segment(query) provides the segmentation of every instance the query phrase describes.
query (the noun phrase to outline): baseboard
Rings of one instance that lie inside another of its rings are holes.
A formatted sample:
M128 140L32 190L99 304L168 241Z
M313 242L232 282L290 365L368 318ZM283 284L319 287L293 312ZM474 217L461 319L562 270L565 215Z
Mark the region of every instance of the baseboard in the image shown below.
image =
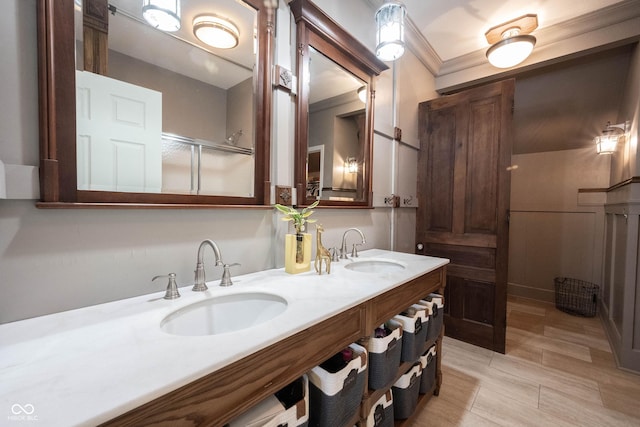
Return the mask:
M607 308L602 301L599 301L599 316L612 351L617 368L623 371L635 374L640 375L640 358L635 358L630 355L631 350L627 350L623 348L622 340L615 328L610 318ZM627 351L626 364L622 360L625 351Z
M507 294L511 296L515 296L552 303L555 302L555 295L553 290L549 290L543 289L512 283L508 283Z

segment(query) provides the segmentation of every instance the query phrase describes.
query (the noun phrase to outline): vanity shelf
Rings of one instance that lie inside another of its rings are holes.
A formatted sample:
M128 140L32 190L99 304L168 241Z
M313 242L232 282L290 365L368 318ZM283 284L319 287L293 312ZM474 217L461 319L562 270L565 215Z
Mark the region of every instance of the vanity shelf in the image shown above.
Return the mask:
M191 425L194 419L205 425L221 426L308 371L351 343L358 341L366 343L369 334L379 325L412 304L433 292L443 294L445 285L446 265L435 269L320 322L186 385L153 400L102 424L104 426L147 426L168 423L172 425ZM359 413L354 416L353 422L362 425L371 407L388 388L381 390L365 392ZM438 394L442 378L440 363L442 333L435 341L437 348L436 380L432 392L421 396L416 412L427 403L432 394ZM397 378L411 366L411 361L400 365ZM425 350L435 343L425 342ZM395 425L409 425L406 420Z

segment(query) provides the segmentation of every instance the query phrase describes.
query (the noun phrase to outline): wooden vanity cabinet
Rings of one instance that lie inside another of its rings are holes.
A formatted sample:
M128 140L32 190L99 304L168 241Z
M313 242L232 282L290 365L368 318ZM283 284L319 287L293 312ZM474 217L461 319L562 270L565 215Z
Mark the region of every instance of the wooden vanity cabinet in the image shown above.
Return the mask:
M375 328L413 304L424 298L431 293L437 293L444 296L444 291L446 275L446 267L442 267L374 298L366 302L368 317L367 330L369 334L373 332ZM434 395L438 395L442 380L441 362L442 346L442 338L444 334L444 326L436 340L426 342L422 353L426 352L432 345L436 344L436 380L432 391L419 397L419 401L413 416L405 420L396 420L395 427L412 425L413 418L430 399ZM365 392L361 406L360 427L366 426L365 420L374 404L387 392L389 388L385 388L373 391L365 387ZM413 366L414 362L404 362L399 367L392 385ZM366 336L359 341L366 347L369 336Z
M441 267L360 304L254 353L229 365L108 421L102 426L156 426L160 425L183 426L205 425L210 426L222 426L227 422L291 382L353 342L365 342L376 327L432 292L443 294L445 283L445 267ZM375 392L366 391L363 397L360 414L354 416L354 425L369 412L372 404L384 393L380 390ZM442 376L440 367L441 337L437 340L437 378L434 394L438 394ZM404 372L406 363L399 368L398 377ZM420 402L426 402L431 395L423 395Z

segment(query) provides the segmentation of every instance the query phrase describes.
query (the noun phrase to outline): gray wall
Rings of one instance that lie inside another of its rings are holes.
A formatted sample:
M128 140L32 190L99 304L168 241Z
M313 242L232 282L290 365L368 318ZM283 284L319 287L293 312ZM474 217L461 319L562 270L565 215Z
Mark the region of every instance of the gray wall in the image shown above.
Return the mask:
M183 136L203 139L214 142L222 143L227 133L226 129L227 119L227 100L228 94L225 90L119 53L110 50L108 76L120 80L161 92L162 96L162 108L163 132L173 133Z
M254 118L253 88L253 79L250 78L230 88L227 92L227 99L226 136L228 137L239 130L243 132L237 143L238 146L247 147L253 147L254 135Z
M603 248L604 193L578 193L580 188L606 188L608 184L610 157L597 155L594 146L590 148L512 155L512 165L518 167L512 170L508 290L510 294L548 301L554 301L554 277L569 277L600 284L601 280Z
M605 326L618 362L621 366L640 372L640 279L638 275L640 264L640 183L628 183L608 193L606 207L605 253L604 264L602 310L601 314L605 321ZM611 185L617 184L626 179L639 175L638 167L639 163L638 136L640 121L640 48L636 46L632 59L618 122L629 121L632 126L625 144L620 145L613 158L611 177Z
M111 301L162 290L165 283L149 282L154 275L176 272L180 286L192 282L197 247L201 240L210 238L218 242L226 263L241 262L234 275L283 266L282 256L287 226L272 209L142 210L38 210L33 200L0 200L0 323ZM0 106L0 160L12 164L39 165L35 0L7 0L0 18L0 50L3 60L0 64L2 102ZM393 249L395 242L414 242L414 209L405 209L402 213L383 207L373 209L320 209L315 216L324 226L323 242L327 246L338 246L343 232L347 227L360 227L367 236L367 248ZM276 91L274 97L272 156L272 185L293 185L293 138L295 102L287 93ZM327 0L317 3L372 50L374 42L373 23L359 17L375 13L366 1L343 2ZM377 135L374 150L374 199L379 200L393 191L390 183L411 181L413 174L407 165L398 168L387 154L394 144L390 138ZM376 98L376 128L389 129L396 120L392 106L392 70L380 76ZM292 70L291 22L288 7L280 1L277 21L276 62ZM405 72L421 82L419 94L433 94L433 76L408 52ZM396 98L408 101L407 109L415 108L416 90L408 87ZM222 271L209 265L207 269L208 280L216 279ZM405 160L410 167L415 158L407 155ZM212 264L211 254L207 253L207 260ZM398 216L403 224L397 227Z

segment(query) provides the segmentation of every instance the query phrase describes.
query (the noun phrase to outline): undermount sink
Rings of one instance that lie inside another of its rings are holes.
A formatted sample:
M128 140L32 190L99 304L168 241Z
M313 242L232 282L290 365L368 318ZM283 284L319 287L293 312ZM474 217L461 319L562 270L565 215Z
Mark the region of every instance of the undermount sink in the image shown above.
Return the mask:
M380 259L371 258L367 259L363 259L355 260L345 266L345 268L353 271L369 273L381 273L397 271L405 269L405 264L397 261L386 259Z
M285 311L287 307L287 300L277 295L266 293L254 292L252 293L237 293L215 297L186 306L168 315L161 322L160 327L164 332L175 335L188 336L199 336L223 334L256 326L272 319Z

